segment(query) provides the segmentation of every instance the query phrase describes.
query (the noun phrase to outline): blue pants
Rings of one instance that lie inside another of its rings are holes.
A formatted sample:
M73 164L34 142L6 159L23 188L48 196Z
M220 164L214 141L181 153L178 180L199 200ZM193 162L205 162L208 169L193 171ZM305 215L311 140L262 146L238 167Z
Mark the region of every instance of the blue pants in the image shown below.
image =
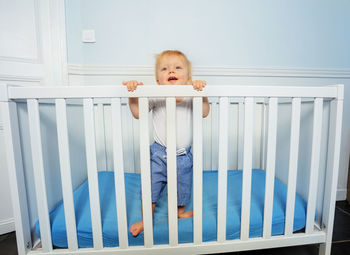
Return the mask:
M167 164L166 147L163 146L155 142L151 145L150 149L151 165L151 182L152 198L152 202L156 202L160 199L162 192L164 188L167 183ZM190 199L192 187L193 169L193 157L189 147L182 155L177 155L177 194L178 206L184 206Z

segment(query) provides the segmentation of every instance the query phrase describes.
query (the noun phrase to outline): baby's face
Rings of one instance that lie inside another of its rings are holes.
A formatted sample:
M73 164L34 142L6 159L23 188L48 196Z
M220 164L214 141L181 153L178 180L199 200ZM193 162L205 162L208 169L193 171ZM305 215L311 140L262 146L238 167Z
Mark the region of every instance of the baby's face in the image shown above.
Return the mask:
M183 58L183 57L175 55L166 55L161 58L159 67L157 71L158 77L157 83L160 85L186 85L188 81L188 72L189 72L187 64Z

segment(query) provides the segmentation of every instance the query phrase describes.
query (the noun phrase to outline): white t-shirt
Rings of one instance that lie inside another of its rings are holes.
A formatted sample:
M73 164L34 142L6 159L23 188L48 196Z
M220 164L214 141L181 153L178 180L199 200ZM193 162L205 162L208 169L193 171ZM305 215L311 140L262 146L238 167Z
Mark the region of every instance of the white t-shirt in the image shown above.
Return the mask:
M192 134L193 130L192 117L192 98L185 98L180 102L176 104L176 128L177 154L182 154L184 149L188 148L192 143ZM166 147L166 123L167 119L166 112L166 99L162 98L151 98L149 101L149 107L153 114L153 136L155 141L165 147Z

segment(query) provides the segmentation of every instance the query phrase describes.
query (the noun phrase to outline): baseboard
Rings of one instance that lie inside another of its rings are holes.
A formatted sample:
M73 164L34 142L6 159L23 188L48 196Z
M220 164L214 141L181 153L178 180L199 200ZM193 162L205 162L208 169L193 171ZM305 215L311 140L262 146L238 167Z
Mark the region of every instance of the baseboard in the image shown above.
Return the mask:
M338 189L337 192L336 200L339 201L341 201L346 200L347 196L347 189Z
M9 218L11 219L1 220L0 223L0 235L15 231L15 227L14 218Z

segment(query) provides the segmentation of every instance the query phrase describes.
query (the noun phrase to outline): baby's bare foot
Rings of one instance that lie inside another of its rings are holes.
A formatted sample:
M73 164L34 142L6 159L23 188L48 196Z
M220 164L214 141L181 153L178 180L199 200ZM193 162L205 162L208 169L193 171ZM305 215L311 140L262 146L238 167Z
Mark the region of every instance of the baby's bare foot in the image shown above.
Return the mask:
M130 228L130 231L134 237L138 236L144 229L144 226L143 221L138 222L134 223Z
M178 214L178 218L186 218L193 217L193 211L182 211L184 212L179 212Z

